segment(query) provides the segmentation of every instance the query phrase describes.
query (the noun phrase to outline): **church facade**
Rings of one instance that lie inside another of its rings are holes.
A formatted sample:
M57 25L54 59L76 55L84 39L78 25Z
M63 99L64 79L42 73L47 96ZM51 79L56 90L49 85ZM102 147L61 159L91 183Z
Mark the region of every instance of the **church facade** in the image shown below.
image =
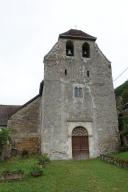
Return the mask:
M21 152L25 150L31 153L35 153L39 152L48 154L51 159L84 159L97 157L101 154L113 152L118 150L119 144L118 124L115 99L111 71L111 64L98 47L96 43L96 38L82 31L74 29L68 31L59 35L58 41L44 58L44 80L41 82L39 94L34 98L19 108L19 110L10 117L8 121L8 125L13 131L13 146L17 151Z

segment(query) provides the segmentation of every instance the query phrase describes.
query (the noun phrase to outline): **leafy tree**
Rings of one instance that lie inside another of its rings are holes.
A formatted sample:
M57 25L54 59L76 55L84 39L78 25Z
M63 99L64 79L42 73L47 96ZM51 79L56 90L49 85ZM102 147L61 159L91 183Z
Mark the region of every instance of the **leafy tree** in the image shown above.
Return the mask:
M11 138L10 135L11 134L11 130L7 128L0 128L0 159L3 160L4 160L5 156L5 146L10 143Z
M128 81L125 82L121 85L115 89L116 102L117 106L118 115L119 125L120 134L122 143L122 145L127 146L128 146L128 104L127 106L128 102Z
M122 94L123 104L124 104L128 103L128 88L126 89L122 92Z
M122 96L122 95L124 91L124 90L128 90L128 81L127 81L115 89L115 94L118 98L118 96Z

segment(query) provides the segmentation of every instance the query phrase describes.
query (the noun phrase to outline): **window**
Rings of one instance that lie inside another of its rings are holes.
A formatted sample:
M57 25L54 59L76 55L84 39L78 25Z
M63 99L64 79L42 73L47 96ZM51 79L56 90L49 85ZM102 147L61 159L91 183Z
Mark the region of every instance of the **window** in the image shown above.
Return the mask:
M82 57L84 57L89 58L90 56L90 45L86 42L85 42L82 47Z
M77 97L83 97L83 91L81 87L75 87L74 90L74 96Z
M67 69L65 69L65 77L67 74Z
M90 75L90 72L88 70L87 72L87 77L91 76Z
M69 56L73 56L74 54L74 47L72 41L67 41L66 44L66 55Z

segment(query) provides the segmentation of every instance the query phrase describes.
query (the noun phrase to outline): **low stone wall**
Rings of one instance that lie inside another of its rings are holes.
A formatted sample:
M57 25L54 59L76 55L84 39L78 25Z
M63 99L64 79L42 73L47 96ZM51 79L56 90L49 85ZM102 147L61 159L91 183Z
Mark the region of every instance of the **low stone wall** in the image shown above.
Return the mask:
M0 175L0 181L6 181L4 182L8 181L12 181L21 180L24 178L24 171L20 170L16 170L18 171L5 171L1 174L3 175Z
M128 146L124 146L123 148L123 146L119 148L120 153L121 152L128 151Z
M119 167L128 169L128 160L124 160L114 157L107 155L100 155L100 157L99 158L104 161L111 164L116 166Z

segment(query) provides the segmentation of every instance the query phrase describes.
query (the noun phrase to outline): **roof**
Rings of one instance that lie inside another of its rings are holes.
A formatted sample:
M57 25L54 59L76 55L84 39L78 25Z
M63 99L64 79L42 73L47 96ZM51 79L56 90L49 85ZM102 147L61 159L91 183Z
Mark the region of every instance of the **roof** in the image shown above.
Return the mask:
M37 95L31 99L21 106L18 110L19 110L25 107L34 101L42 95L37 94L39 95Z
M44 83L43 79L40 84L39 91L39 95L42 96L44 84Z
M6 126L7 124L7 122L10 116L16 112L20 107L19 105L0 105L0 126Z
M75 39L84 40L88 40L95 41L96 39L96 37L94 37L80 30L74 29L70 29L70 30L66 32L59 35L59 38L70 39Z
M29 104L31 103L38 98L42 96L44 84L44 81L42 80L39 87L39 94L34 97L25 103L24 105L20 106L18 110L19 110L25 107Z
M35 97L30 100L23 105L0 105L0 126L7 126L8 119L14 114L21 109L25 107L29 104L31 103L39 97L41 97L43 92L43 88L44 82L43 80L40 84L39 90L39 94L35 96Z

